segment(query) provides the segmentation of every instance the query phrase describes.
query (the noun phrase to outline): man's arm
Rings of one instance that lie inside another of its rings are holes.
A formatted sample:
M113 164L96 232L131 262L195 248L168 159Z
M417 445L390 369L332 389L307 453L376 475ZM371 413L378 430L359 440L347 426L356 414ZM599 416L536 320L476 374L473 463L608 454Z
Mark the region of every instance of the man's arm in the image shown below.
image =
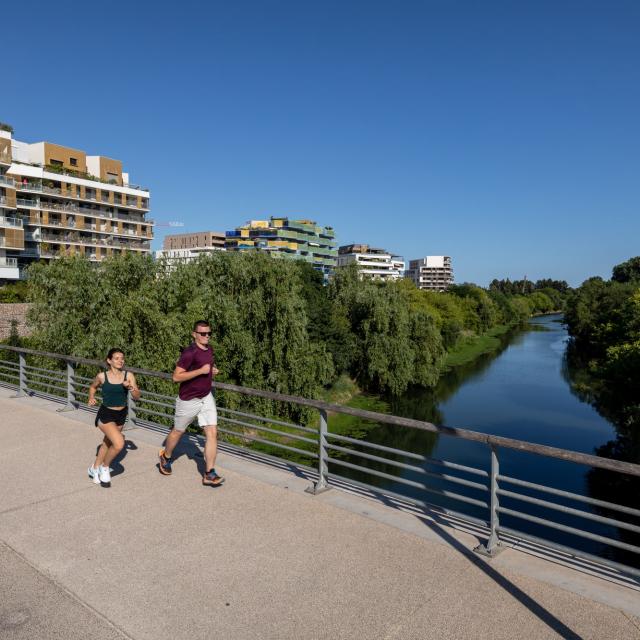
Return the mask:
M192 371L188 371L183 368L179 366L175 368L172 376L172 380L179 383L187 381L192 379L200 375L204 375L208 374L211 369L211 364L205 364L200 368Z

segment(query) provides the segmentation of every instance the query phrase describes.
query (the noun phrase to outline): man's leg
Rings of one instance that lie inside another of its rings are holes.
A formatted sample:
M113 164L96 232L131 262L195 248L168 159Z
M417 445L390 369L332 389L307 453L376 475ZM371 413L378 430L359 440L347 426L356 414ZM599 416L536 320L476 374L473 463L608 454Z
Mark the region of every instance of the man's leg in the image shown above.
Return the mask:
M159 470L162 475L172 475L172 454L179 441L184 433L182 430L178 430L174 427L167 436L164 448L161 448L159 452L159 462L158 466Z
M174 428L169 432L165 441L164 451L167 458L171 458L174 450L181 438L185 431L179 431Z
M209 425L202 427L206 437L204 450L205 466L205 472L203 475L202 483L206 486L218 486L223 483L224 479L215 470L215 463L217 455L217 425Z
M159 469L162 475L169 475L172 473L171 464L171 460L174 450L188 426L196 416L199 410L200 402L191 400L184 401L177 397L175 411L174 426L165 439L165 443L164 448L159 451Z
M217 455L217 425L211 425L203 427L206 438L204 449L205 467L205 472L208 472L215 468L215 462Z
M202 410L198 416L198 421L202 428L206 437L204 450L205 466L205 472L203 476L203 485L216 486L222 483L224 479L215 472L215 464L217 453L217 426L218 420L216 403L212 393L209 393L203 400Z

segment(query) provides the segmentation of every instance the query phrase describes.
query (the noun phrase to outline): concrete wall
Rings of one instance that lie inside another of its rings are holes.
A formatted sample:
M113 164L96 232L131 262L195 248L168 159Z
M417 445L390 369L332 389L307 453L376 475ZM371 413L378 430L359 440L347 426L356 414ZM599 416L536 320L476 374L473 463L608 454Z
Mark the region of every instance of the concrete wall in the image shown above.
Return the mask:
M26 303L0 303L0 341L9 337L11 328L11 321L15 319L18 323L18 332L20 336L28 336L31 332L26 323L26 314L31 305Z

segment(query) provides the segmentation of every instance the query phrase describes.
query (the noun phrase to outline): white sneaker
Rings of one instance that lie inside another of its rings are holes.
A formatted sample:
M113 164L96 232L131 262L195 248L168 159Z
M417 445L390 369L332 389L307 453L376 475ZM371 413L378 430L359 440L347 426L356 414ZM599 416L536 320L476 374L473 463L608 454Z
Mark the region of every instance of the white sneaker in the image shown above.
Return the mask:
M99 480L100 484L110 484L111 480L110 469L101 465L98 470Z
M91 466L88 469L88 475L90 479L92 479L93 483L96 484L100 484L99 473L99 469L93 468L95 467Z

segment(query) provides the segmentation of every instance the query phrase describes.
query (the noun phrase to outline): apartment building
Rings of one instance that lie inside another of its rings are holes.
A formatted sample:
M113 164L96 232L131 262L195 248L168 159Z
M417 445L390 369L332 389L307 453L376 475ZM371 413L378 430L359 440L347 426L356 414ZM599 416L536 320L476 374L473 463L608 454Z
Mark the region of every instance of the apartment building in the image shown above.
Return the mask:
M170 250L199 249L223 249L225 246L225 233L213 231L202 231L200 232L178 234L170 234L165 236L163 242L163 251Z
M180 234L171 234L164 237L163 244L163 249L155 252L155 258L165 260L172 264L188 262L194 260L201 255L217 251L225 251L225 236L224 232L208 231Z
M451 260L450 256L427 256L420 259L410 260L409 265L409 269L405 272L405 276L413 281L419 289L437 291L446 291L449 286L453 283L453 272Z
M333 227L319 225L314 221L303 219L293 219L286 217L270 217L270 220L253 220L234 230L226 232L225 244L227 251L266 251L277 257L307 260L327 278L332 274L336 266L337 251Z
M351 264L357 264L360 276L379 280L395 280L404 276L404 259L400 256L394 255L383 249L370 247L368 244L352 244L341 246L338 251L337 266L338 268L347 266Z
M28 143L14 139L11 130L0 130L0 280L18 279L27 265L34 260L49 260L68 255L81 255L95 262L128 251L150 254L150 242L153 237L153 220L148 218L150 194L148 190L131 184L127 173L123 172L121 161L101 156L88 156L85 151L46 142Z

